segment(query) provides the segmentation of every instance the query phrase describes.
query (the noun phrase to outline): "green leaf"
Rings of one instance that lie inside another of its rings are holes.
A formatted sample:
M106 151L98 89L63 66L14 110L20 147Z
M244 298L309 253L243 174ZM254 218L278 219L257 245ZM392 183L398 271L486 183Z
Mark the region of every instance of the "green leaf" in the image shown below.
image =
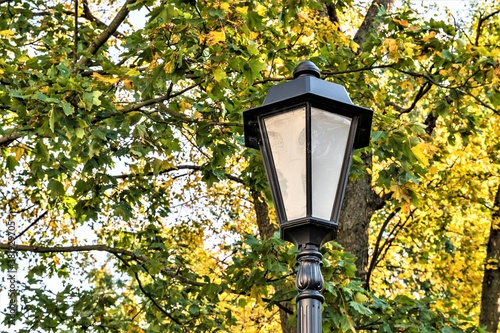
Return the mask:
M222 68L218 67L213 71L214 78L217 82L221 82L223 80L227 77L226 73Z
M73 113L74 111L74 109L72 105L64 101L59 104L62 106L65 115L69 115Z
M55 198L65 194L65 192L64 187L62 183L54 179L50 179L47 186L47 190L48 190L52 198Z
M70 74L70 69L63 64L59 64L59 65L55 67L58 69L63 78L69 78Z
M55 130L55 123L57 122L58 116L57 118L57 113L54 107L51 107L50 111L49 112L49 127L52 132L56 131Z
M82 138L84 137L85 133L85 131L81 128L76 128L75 131L75 135L76 137L81 139Z
M8 170L12 172L13 172L18 164L19 164L15 156L11 156L9 155L6 159L6 165Z

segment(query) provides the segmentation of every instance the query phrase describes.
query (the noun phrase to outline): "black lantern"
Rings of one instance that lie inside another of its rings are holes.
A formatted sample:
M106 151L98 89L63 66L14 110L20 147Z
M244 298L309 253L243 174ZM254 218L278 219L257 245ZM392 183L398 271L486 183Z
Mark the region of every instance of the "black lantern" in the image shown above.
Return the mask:
M369 144L372 110L353 105L343 86L319 79L320 75L319 69L311 62L307 61L298 65L294 72L294 80L272 87L261 106L244 112L245 138L246 146L261 150L281 228L283 238L296 244L314 243L318 245L335 238L339 215L351 160L353 149L364 147Z
M339 216L353 152L355 148L366 147L369 143L373 111L354 105L343 86L320 79L320 71L312 62L306 61L299 64L294 71L294 80L272 87L261 106L244 112L245 145L249 147L261 150L280 225L282 238L296 244L300 251L297 257L299 264L297 286L300 292L297 301L311 299L316 301L305 307L320 307L323 298L319 293L323 285L323 281L319 267L321 256L319 248L323 243L335 238L338 225ZM321 332L321 312L310 314L301 312L301 302L299 302L299 332Z

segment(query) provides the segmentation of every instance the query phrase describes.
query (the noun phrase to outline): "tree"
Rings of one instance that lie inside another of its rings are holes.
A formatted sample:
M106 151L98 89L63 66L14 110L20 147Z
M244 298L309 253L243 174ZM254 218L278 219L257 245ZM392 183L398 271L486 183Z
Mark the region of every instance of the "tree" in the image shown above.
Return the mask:
M498 258L500 255L500 247L497 222L500 215L500 184L496 193L494 204L490 232L487 246L485 271L483 279L481 301L480 323L489 331L496 332L498 325L500 315L498 310L499 304L500 286L500 282L498 267Z
M338 234L344 250L332 243L324 248L325 302L325 331L477 331L478 318L494 318L498 309L479 305L483 270L492 271L495 258L487 251L485 225L494 227L497 215L493 192L498 187L499 155L499 6L493 1L479 1L461 21L449 16L431 18L409 2L394 6L394 1L378 0L368 3L349 1L169 1L137 0L82 2L0 0L0 162L1 216L7 236L0 246L2 270L19 272L18 312L5 317L4 325L15 322L21 331L122 332L265 331L294 331L294 249L277 238L275 217L259 152L243 148L242 110L260 105L270 86L288 79L299 60L310 59L322 69L323 78L345 85L355 103L375 109L372 147L356 152ZM48 277L62 280L62 287L46 286ZM496 326L480 322L493 333Z

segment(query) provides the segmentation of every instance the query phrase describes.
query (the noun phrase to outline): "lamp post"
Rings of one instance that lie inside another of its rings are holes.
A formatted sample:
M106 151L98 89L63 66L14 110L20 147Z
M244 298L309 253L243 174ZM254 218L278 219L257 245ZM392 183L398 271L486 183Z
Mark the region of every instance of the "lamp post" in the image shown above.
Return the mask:
M298 270L296 284L298 290L297 303L298 333L320 333L322 329L321 306L325 298L320 293L324 283L320 268L322 256L319 250L323 243L336 238L339 216L353 152L357 148L366 147L369 143L373 111L354 105L343 86L320 79L320 71L310 60L299 64L294 71L294 80L271 87L262 105L244 112L245 146L261 150L264 163L277 213L282 238L295 244L299 251L297 255Z

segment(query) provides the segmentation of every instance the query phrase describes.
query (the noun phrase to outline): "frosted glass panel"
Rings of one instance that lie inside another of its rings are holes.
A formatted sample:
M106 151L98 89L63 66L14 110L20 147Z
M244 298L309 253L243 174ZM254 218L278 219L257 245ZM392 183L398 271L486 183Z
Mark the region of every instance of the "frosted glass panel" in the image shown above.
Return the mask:
M350 118L327 112L316 108L312 108L311 132L312 162L312 215L321 219L330 220L336 195L336 191L339 181L344 156L351 123Z
M305 108L301 108L296 110L270 117L264 120L270 143L279 183L288 220L292 220L306 216L306 148L305 117Z

